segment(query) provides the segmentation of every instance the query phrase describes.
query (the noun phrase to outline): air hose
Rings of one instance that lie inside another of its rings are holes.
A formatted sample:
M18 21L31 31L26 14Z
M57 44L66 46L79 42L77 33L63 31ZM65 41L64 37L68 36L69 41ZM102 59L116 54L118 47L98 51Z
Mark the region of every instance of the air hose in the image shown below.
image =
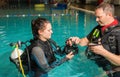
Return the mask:
M21 57L20 59L20 54L18 50L19 48L18 49L18 44L16 44L16 46L18 57L19 62L21 71L23 76L24 77L26 77L24 71L22 64Z

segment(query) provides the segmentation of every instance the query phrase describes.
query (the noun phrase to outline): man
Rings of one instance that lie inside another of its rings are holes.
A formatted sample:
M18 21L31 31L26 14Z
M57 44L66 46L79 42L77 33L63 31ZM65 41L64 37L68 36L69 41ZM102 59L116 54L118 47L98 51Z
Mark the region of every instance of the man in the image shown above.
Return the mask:
M87 37L83 38L79 39L81 38L75 37L70 37L70 40L67 41L67 44L72 45L73 42L82 46L88 46L87 51L86 49L86 54L89 58L93 59L98 65L99 66L103 68L103 70L105 70L107 75L109 76L107 77L120 77L120 32L119 21L115 18L114 17L114 6L110 4L106 3L101 3L95 10L96 21L97 21L99 25L94 28L91 32L92 33L89 33ZM91 53L92 55L88 54ZM94 59L93 58L94 56Z

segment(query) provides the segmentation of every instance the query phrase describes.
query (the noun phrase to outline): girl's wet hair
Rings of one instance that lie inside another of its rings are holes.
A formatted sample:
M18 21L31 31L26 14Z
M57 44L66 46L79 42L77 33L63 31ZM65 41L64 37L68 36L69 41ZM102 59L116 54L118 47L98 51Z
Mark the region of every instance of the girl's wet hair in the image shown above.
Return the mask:
M32 20L31 24L32 32L34 39L36 38L37 39L39 37L38 30L44 30L46 27L45 23L50 23L47 19L43 18L39 18L41 17L38 18L34 20Z

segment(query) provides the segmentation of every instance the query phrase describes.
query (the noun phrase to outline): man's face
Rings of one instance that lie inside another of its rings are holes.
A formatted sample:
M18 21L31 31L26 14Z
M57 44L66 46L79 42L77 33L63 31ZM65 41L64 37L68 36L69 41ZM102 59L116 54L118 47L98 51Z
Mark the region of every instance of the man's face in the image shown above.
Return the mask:
M107 25L107 23L109 20L109 19L108 15L104 12L102 8L98 8L100 9L96 9L95 12L96 20L98 23L98 24L102 26Z

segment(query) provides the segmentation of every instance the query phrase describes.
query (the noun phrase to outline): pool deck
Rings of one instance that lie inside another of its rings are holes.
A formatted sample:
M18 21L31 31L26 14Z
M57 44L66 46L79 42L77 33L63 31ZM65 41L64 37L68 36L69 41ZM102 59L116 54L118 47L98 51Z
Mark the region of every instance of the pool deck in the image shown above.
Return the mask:
M83 11L91 13L94 13L94 10L97 5L93 4L72 4L71 3L70 8L72 8ZM115 5L115 16L119 16L120 18L120 5Z

